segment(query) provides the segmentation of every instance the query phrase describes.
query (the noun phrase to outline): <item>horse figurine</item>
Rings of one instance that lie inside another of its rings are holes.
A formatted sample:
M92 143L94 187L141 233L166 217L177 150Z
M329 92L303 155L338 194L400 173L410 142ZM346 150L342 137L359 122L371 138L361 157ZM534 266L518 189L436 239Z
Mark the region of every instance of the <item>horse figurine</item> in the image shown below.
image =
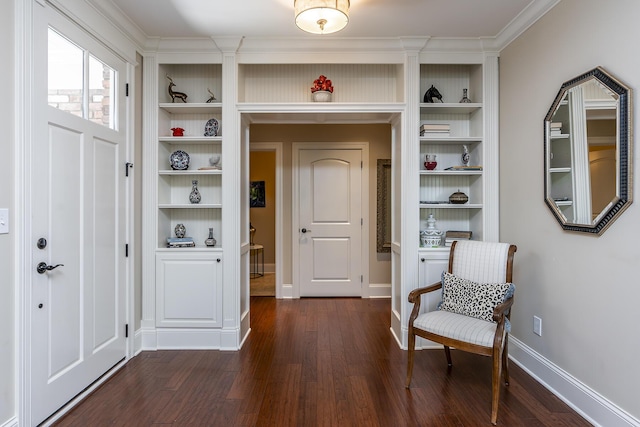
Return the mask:
M172 103L173 101L174 103L176 98L181 99L185 104L188 95L182 92L175 91L174 92L173 87L177 86L173 83L173 81L169 75L165 75L169 81L168 92L172 99Z
M426 92L424 96L424 103L434 103L434 102L433 98L437 98L442 104L442 96L438 90L432 84L431 86Z

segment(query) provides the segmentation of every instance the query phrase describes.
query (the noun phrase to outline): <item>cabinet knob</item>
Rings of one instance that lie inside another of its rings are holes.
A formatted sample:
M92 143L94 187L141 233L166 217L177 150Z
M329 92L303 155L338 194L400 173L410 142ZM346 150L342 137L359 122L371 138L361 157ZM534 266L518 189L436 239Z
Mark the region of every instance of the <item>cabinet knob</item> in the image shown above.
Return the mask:
M219 263L222 261L220 260L222 259L218 258L215 260Z
M421 262L425 262L425 258L423 256L421 259Z

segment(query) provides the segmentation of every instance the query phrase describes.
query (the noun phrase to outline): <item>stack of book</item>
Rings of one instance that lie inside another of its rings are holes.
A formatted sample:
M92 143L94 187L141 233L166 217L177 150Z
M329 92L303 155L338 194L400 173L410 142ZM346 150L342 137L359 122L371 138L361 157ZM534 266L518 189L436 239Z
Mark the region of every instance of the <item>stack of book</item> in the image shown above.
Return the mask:
M450 137L450 124L445 123L443 124L422 124L420 128L420 136L429 137Z
M195 247L195 243L192 237L186 237L182 238L167 238L167 247L172 248L191 247Z
M459 240L470 240L472 235L472 231L460 231L450 230L445 233L445 242L444 242L446 247L450 247L454 241Z
M551 122L550 125L550 132L551 136L558 136L562 134L562 122Z
M468 165L466 166L452 166L444 169L444 170L453 171L479 171L483 170L482 166L478 165Z

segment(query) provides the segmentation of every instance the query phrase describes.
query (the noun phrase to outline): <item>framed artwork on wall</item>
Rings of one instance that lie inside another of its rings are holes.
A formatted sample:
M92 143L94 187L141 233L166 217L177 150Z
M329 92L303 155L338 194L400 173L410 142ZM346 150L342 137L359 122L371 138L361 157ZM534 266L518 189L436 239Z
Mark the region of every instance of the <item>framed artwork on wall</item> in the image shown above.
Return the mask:
M250 208L259 207L265 207L266 203L265 202L265 181L250 181Z

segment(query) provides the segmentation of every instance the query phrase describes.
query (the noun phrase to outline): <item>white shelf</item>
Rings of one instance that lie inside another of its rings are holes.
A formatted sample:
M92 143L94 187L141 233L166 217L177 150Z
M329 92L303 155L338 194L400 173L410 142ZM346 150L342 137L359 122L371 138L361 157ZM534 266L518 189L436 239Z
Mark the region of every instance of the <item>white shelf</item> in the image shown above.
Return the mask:
M445 113L452 114L469 114L474 112L482 108L482 103L420 103L420 109L425 113L441 114Z
M223 205L219 204L205 204L199 203L201 204L159 204L158 207L160 209L221 209Z
M421 204L419 205L421 209L482 209L484 205L475 203L475 204L468 203L462 204L438 203L434 203L432 204Z
M222 103L184 103L181 102L177 103L160 103L158 107L170 113L177 114L209 113L221 113L222 109Z
M482 142L482 137L440 137L442 138L434 137L429 137L421 136L419 141L423 144L450 144L454 145L478 143Z
M199 244L196 241L196 245L197 246L193 247L173 248L163 247L155 249L158 252L208 252L206 253L213 252L220 252L222 255L222 247L217 245L213 247L209 247L203 244L205 243Z
M183 170L185 171L177 170L162 170L158 171L159 176L160 175L184 176L207 175L222 175L222 169L210 170L200 170L194 169L196 170Z
M425 170L421 169L419 172L420 175L429 176L459 176L482 175L483 171L481 170L471 170L459 171L437 170Z
M212 137L196 136L186 136L180 137L166 136L162 136L158 138L159 142L165 143L169 143L173 145L196 145L201 144L206 145L215 144L219 144L223 141L221 136Z

